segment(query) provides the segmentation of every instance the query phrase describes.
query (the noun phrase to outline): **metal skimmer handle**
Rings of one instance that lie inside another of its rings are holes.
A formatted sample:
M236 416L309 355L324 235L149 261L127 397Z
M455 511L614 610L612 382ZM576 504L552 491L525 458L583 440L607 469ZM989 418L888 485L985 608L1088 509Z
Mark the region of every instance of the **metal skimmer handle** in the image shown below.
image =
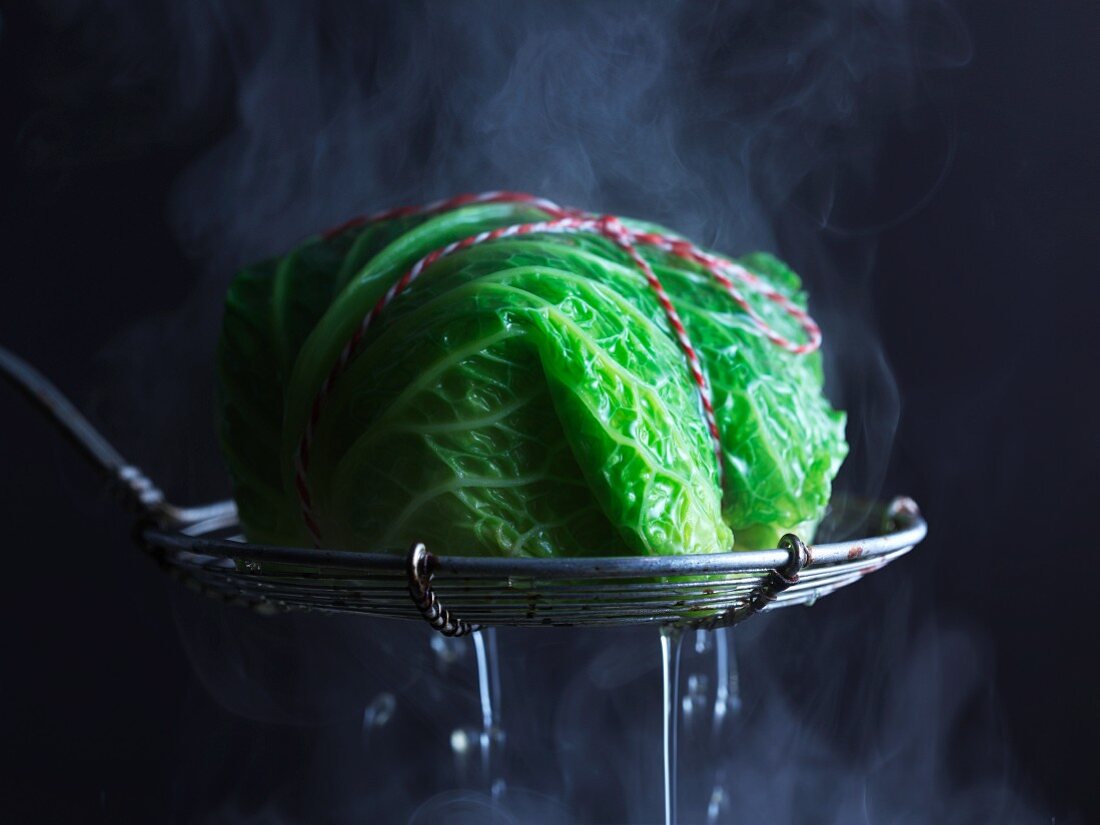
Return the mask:
M132 509L144 514L155 514L164 503L164 495L139 469L131 464L105 439L55 386L25 361L0 346L0 375L4 376L31 401L50 416L70 441L99 469L104 473Z
M4 347L0 347L0 378L5 378L39 408L45 412L59 429L104 476L129 507L143 518L168 527L175 527L196 522L213 515L219 515L232 511L232 505L221 503L204 507L182 508L167 502L161 490L138 468L129 462L101 435L60 390L28 363Z

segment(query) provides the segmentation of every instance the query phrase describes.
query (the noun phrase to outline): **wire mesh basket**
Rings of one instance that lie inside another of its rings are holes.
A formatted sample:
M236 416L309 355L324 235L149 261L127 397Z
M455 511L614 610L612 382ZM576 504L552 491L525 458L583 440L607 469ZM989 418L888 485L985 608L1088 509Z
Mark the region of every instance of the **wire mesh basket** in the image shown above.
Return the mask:
M709 629L734 624L762 611L797 604L809 604L908 553L926 534L926 525L913 501L902 496L884 505L837 496L818 532L818 538L852 534L866 537L807 544L791 533L783 537L777 549L716 554L649 557L519 558L454 556L416 541L404 555L250 544L241 537L235 506L229 501L185 509L167 502L157 487L113 448L54 386L24 361L0 347L0 372L51 416L65 434L116 484L138 516L136 534L139 544L170 572L206 593L265 612L307 610L423 620L445 635L463 635L484 626L608 626L652 623Z

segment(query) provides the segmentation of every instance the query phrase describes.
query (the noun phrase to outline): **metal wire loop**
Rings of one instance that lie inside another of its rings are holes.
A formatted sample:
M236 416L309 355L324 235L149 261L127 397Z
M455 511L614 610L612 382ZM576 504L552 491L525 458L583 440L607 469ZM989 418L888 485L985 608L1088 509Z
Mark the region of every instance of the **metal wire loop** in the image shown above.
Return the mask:
M905 524L911 523L920 518L920 510L915 500L907 496L898 496L891 500L884 510L882 528L887 532L897 529Z
M165 502L164 494L140 469L132 465L125 465L117 470L117 486L131 508L139 512L153 512Z
M811 561L812 555L806 544L795 534L789 533L780 538L779 547L788 551L788 560L782 566L769 570L760 586L752 591L745 603L727 610L704 621L687 623L693 628L712 629L734 625L762 611L775 602L780 593L799 582L799 574L804 566Z
M439 601L431 586L434 564L434 557L420 541L411 546L407 558L407 570L409 593L418 610L431 627L445 636L452 637L464 636L481 629L480 627L453 616Z

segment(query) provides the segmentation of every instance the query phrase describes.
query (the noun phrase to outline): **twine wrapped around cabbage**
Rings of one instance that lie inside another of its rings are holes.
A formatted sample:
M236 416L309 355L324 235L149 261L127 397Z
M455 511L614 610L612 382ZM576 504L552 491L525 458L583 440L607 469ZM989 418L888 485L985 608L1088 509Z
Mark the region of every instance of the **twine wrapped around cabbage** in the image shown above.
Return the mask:
M736 261L702 251L668 230L635 221L582 214L530 196L493 191L357 219L237 275L230 288L218 358L222 441L245 534L254 542L404 552L414 538L451 554L534 556L703 553L774 546L784 532L810 535L829 501L832 480L847 452L843 416L824 399L819 330L807 315L798 277L773 256L758 253Z

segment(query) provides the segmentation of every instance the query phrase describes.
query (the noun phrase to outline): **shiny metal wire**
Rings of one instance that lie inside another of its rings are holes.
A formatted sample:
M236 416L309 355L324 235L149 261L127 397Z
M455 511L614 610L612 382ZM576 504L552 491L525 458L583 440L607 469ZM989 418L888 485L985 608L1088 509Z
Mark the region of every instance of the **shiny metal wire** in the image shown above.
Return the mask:
M886 506L838 497L818 532L820 537L844 533L867 536L808 545L795 535L784 536L779 549L705 555L529 559L453 555L414 542L406 556L321 549L266 546L243 542L232 501L187 508L169 504L156 486L113 448L51 383L18 357L0 347L0 372L42 409L119 490L138 516L137 542L171 573L203 592L265 612L304 610L423 620L445 635L462 635L483 626L609 626L652 623L709 628L735 624L767 609L811 603L903 556L924 538L927 528L913 500L897 497Z
M224 502L218 515L193 524L145 527L140 533L144 547L175 574L207 593L267 611L308 610L426 620L446 635L461 635L480 626L598 626L657 623L712 627L734 624L766 609L813 602L904 555L923 539L927 528L912 500L901 498L886 507L871 506L867 514L879 520L883 528L871 537L808 546L789 536L787 548L695 556L520 559L434 555L417 542L408 556L248 544L240 540L231 503ZM862 507L856 502L840 498L829 518L835 523Z

